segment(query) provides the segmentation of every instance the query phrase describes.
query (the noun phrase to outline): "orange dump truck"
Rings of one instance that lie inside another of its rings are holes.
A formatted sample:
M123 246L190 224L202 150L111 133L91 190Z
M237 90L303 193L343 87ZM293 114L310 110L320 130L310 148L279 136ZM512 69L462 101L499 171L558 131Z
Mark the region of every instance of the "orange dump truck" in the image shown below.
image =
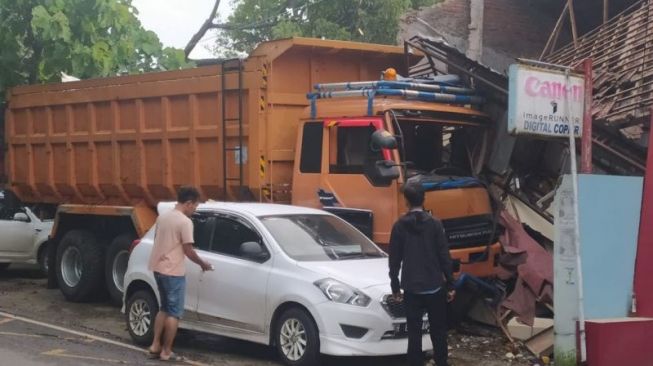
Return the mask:
M472 136L482 136L489 121L484 114L467 106L406 99L402 96L378 95L323 100L329 93L306 95L316 84L380 79L381 72L391 66L402 70L407 61L418 61L398 47L314 39L294 38L260 44L246 60L229 60L216 65L184 70L46 85L22 86L10 90L5 114L8 187L24 202L58 205L51 241L53 255L51 274L68 300L81 301L105 284L114 300L120 302L129 245L155 223L157 202L174 199L176 188L189 184L198 187L205 199L277 202L324 208L345 218L383 246L387 244L392 223L407 210L401 197L401 186L409 179L418 179L427 189L426 207L444 221L454 257L461 263L462 270L480 276L491 275L499 248L494 234L493 214L487 189L470 176L474 166Z

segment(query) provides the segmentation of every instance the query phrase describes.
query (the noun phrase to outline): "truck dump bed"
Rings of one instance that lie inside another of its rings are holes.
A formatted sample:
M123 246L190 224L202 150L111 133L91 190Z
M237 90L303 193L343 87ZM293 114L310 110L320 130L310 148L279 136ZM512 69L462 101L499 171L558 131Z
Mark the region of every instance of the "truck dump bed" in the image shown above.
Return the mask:
M182 185L191 184L199 188L204 198L223 199L264 199L289 203L297 124L303 109L308 105L305 95L315 83L378 79L381 71L388 67L405 69L403 48L348 42L292 38L262 44L244 61L233 60L217 65L184 70L117 77L47 85L16 87L9 92L6 113L7 174L10 188L25 202L133 205L144 202L151 206L162 200L173 200L175 189Z

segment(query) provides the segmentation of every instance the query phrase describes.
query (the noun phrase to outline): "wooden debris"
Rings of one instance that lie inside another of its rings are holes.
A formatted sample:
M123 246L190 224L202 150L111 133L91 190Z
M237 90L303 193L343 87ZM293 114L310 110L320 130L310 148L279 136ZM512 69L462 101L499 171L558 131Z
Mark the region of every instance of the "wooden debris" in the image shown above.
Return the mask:
M530 339L547 330L553 326L553 319L543 318L535 318L533 327L523 324L519 323L516 318L512 318L507 324L507 328L511 335L515 339L522 340L526 340Z
M553 351L554 341L554 330L552 326L545 331L533 337L524 343L529 351L539 358L543 356L548 356L552 355Z

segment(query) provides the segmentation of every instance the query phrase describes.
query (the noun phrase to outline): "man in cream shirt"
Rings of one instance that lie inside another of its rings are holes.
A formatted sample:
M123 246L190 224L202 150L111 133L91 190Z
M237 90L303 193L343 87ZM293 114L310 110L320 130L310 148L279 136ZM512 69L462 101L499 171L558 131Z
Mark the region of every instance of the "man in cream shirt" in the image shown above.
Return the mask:
M174 209L159 216L156 225L154 244L149 263L149 269L153 270L160 296L160 308L155 320L153 342L149 349L151 357L167 361L180 361L184 359L172 352L172 346L177 331L179 319L183 316L185 293L185 257L199 265L203 271L212 270L211 265L200 258L193 248L193 224L190 218L198 207L200 195L194 187L181 187L178 192L177 203Z

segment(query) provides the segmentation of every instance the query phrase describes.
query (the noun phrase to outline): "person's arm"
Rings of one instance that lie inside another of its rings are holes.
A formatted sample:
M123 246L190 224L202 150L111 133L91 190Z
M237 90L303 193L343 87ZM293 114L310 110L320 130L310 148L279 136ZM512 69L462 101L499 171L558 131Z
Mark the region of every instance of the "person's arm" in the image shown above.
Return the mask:
M389 247L389 275L391 282L391 286L392 292L395 297L398 297L401 291L400 287L399 274L403 259L403 238L397 225L395 225L391 232Z
M448 242L442 223L436 220L435 237L436 252L438 253L438 257L439 263L445 278L447 291L450 292L454 290L454 286L453 269L452 260L450 254Z
M193 245L192 243L187 243L183 244L183 250L186 256L192 261L197 264L201 267L203 271L206 271L211 270L211 265L200 258L196 251L194 250Z
M185 255L192 261L197 264L201 267L203 271L211 270L211 265L200 258L196 251L195 251L193 247L194 239L194 229L192 221L190 219L186 221L181 230L181 241L183 244L183 250Z

